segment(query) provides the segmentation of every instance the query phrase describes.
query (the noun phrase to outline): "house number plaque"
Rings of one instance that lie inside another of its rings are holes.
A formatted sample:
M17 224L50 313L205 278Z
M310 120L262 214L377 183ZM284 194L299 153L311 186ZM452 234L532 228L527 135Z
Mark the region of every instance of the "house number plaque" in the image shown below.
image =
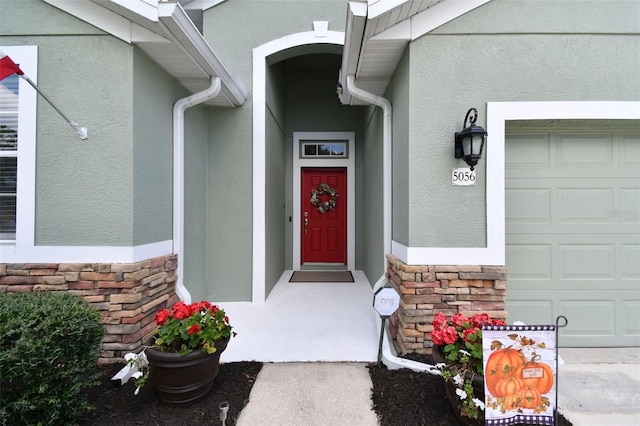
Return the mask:
M476 171L469 168L452 168L452 185L457 186L472 186L476 184Z

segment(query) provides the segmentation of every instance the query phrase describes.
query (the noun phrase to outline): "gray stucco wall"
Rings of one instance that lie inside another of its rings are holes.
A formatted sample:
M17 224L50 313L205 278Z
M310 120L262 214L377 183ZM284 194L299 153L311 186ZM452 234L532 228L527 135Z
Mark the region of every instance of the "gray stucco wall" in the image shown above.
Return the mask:
M208 299L216 301L238 300L243 301L251 300L252 218L252 154L251 135L252 109L249 101L242 108L210 108L207 120L208 124L208 147L207 160L208 164L207 183L207 275Z
M133 244L132 225L133 172L131 161L132 104L130 100L132 89L132 52L129 46L87 24L41 1L29 0L21 1L1 0L0 5L0 30L3 34L1 43L7 45L38 45L38 86L68 116L82 126L88 128L89 139L83 142L58 113L41 98L38 99L37 122L36 194L35 237L37 245L129 245Z
M380 107L368 107L366 111L365 127L362 140L358 144L362 167L362 179L358 188L358 193L361 203L358 210L357 221L362 227L359 240L362 244L360 252L362 259L357 269L362 269L370 282L375 283L386 270L384 246L384 228L383 169L383 114Z
M250 90L252 90L252 49L265 43L292 34L313 30L313 21L329 21L329 31L344 31L347 6L345 0L316 0L310 1L288 0L234 0L225 2L205 11L203 28L204 36L220 58L222 62L240 74L241 78Z
M193 301L215 299L208 299L209 290L207 272L208 253L207 248L207 173L208 169L207 160L208 145L206 136L207 128L207 110L203 105L185 110L185 134L184 157L185 161L184 178L184 239L185 243L183 257L179 261L184 262L183 275L183 281L190 293Z
M175 80L167 74L138 49L134 49L133 96L133 219L133 244L137 245L172 239L172 163L173 129L172 117L173 103L177 98L188 95L185 90L179 86ZM202 131L198 137L204 139L205 135Z
M42 1L28 0L1 0L0 5L0 43L7 45L38 45L38 86L64 113L81 126L87 127L89 138L83 142L58 113L42 98L38 98L37 117L36 212L35 237L37 245L70 246L129 246L171 239L171 106L178 93L184 93L177 83L135 48Z
M407 49L396 71L393 79L387 91L387 95L393 107L392 144L392 205L392 240L408 245L409 239L409 217L408 210L410 199L408 180L409 170L409 153L410 105L411 93L409 59L411 49Z
M277 64L267 68L266 119L266 207L265 228L266 232L265 289L265 294L269 294L285 268L287 249L285 234L289 224L285 222L285 214L287 194L285 190L287 169L287 139L285 134L286 118L285 83L287 79L282 64Z
M474 187L451 187L451 168L465 166L463 162L453 158L453 133L461 130L465 113L471 107L478 108L480 116L477 124L486 127L486 102L491 101L564 101L640 100L640 86L637 81L640 64L640 27L638 2L605 2L509 1L495 0L410 43L410 77L409 187L411 196L408 207L408 234L410 246L443 247L473 247L486 245L484 160L477 166L478 184ZM491 150L491 134L485 149Z
M77 35L35 38L29 42L39 46L38 85L70 118L88 129L89 140L82 141L63 119L43 99L38 99L36 207L36 244L72 246L133 245L132 209L133 187L132 104L131 100L133 67L131 47L109 36L87 36Z

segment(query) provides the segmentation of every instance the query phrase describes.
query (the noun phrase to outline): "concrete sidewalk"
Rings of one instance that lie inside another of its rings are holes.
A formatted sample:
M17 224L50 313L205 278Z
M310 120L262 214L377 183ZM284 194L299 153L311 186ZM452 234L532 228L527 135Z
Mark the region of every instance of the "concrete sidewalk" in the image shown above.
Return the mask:
M561 413L576 426L633 426L640 425L640 348L560 348L560 357L566 364L559 366L558 383L558 403Z
M269 425L288 426L323 426L327 425L364 426L374 426L378 424L377 417L372 409L371 398L372 383L365 363L280 363L264 365L251 392L250 401L238 418L238 426L265 426Z
M351 363L339 362L325 363L310 362L306 363L266 363L260 373L252 390L249 403L242 412L238 420L238 426L286 425L297 426L373 426L378 425L377 417L372 408L371 397L372 383L365 363ZM591 348L587 349L565 348L560 350L561 359L565 362L559 368L558 380L560 413L575 426L640 426L640 348Z

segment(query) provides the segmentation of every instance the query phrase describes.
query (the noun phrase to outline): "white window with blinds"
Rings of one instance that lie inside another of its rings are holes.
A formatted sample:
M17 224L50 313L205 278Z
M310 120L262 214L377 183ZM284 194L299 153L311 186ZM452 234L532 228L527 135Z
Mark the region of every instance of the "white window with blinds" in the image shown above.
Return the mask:
M4 262L16 261L28 257L34 246L35 188L35 145L37 92L25 81L14 74L0 80L0 259ZM3 53L11 58L20 68L27 75L35 82L37 77L37 46L0 46Z
M0 97L0 241L15 240L16 232L17 162L18 154L18 110L19 88L19 78L15 74L1 80Z

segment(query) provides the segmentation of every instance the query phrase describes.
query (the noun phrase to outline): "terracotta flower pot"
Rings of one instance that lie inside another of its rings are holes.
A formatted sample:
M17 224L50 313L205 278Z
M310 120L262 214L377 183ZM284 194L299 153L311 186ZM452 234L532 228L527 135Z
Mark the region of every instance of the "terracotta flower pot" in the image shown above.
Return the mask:
M461 424L471 426L480 426L485 424L484 410L479 410L478 417L477 419L470 418L461 416L461 402L460 397L455 393L456 387L452 381L445 381L446 393L455 414ZM484 383L484 375L473 375L472 384L474 392L474 396L484 402L485 398ZM432 353L435 363L448 363L440 346L433 346ZM466 372L465 379L471 379L471 374Z
M151 369L154 383L160 400L168 404L177 405L190 403L208 394L218 373L220 355L226 348L229 338L216 342L216 352L210 355L198 350L186 355L181 355L171 352L163 352L150 347L145 350Z

